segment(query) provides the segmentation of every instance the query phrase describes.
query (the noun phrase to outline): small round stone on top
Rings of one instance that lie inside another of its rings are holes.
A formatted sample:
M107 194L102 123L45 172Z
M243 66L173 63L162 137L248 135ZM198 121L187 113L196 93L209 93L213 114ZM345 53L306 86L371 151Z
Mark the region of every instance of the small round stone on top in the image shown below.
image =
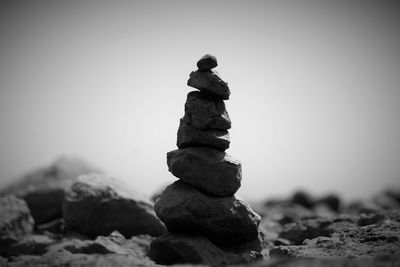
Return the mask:
M214 68L218 66L216 57L209 54L205 54L197 63L197 66L200 71L209 71Z

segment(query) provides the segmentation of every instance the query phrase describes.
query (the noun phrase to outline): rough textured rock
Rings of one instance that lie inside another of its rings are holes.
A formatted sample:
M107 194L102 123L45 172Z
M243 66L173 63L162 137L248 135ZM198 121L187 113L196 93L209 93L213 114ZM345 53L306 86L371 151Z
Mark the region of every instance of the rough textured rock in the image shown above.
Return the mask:
M108 236L100 236L93 240L83 240L73 237L69 237L62 239L59 243L52 245L48 250L53 252L62 251L67 251L74 254L80 253L87 254L115 254L128 255L143 259L147 258L147 253L148 247L153 239L151 236L143 235L135 236L129 239L127 239L117 231L115 231Z
M233 196L227 197L214 197L204 193L188 185L181 181L176 181L165 189L155 204L155 210L157 215L167 226L169 232L198 235L204 236L214 243L220 246L231 246L252 241L258 238L258 227L261 217L252 211L249 205Z
M208 71L218 66L216 57L209 54L205 54L197 63L197 66L200 71Z
M7 246L14 243L33 232L34 225L34 221L31 215L27 205L24 200L11 195L10 196L0 197L0 250L3 246Z
M161 221L155 215L153 209L153 205L150 201L117 180L107 176L94 174L80 176L74 183L66 194L63 211L63 215L65 222L65 228L69 231L74 231L91 237L95 237L101 235L107 235L116 230L128 237L139 234L149 234L155 236L161 235L165 232L165 228Z
M202 130L208 129L227 130L231 128L231 122L227 111L224 102L221 100L198 91L193 91L188 93L187 98L185 105L185 115L183 118L184 122Z
M381 255L396 255L400 246L400 210L387 212L380 214L384 216L388 219L384 221L379 220L377 224L372 224L360 227L355 223L352 225L344 225L333 227L333 233L328 236L319 236L314 238L306 239L298 245L288 246L279 246L274 248L270 251L270 255L310 258L335 258L340 257L372 259ZM337 222L338 220L333 221L333 223Z
M36 224L46 223L55 219L62 217L62 206L64 198L64 192L71 184L74 179L80 175L95 172L101 172L96 168L91 166L82 160L75 158L67 158L63 157L58 159L49 166L32 172L28 174L9 186L0 191L0 195L9 194L13 194L24 199L27 203L32 215L35 220Z
M322 219L309 219L307 220L303 220L291 223L285 225L282 231L278 237L288 240L297 245L302 243L305 239L309 239L314 238L320 236L330 236L334 231L333 229L328 227L331 225L331 221Z
M165 234L155 239L151 244L149 251L149 255L156 263L169 265L170 264L184 263L205 264L215 266L229 265L243 263L248 263L257 259L260 255L258 252L250 251L235 252L221 249L216 246L207 239L201 236L189 236L178 234Z
M22 240L1 249L0 254L3 256L8 257L22 255L41 255L47 252L47 248L52 244L56 242L55 240L45 235L33 235L23 238Z
M221 99L225 100L229 99L230 91L227 83L222 80L219 76L217 72L213 71L202 71L198 70L190 73L190 76L187 85L200 90L201 91L208 94L214 95Z
M190 125L185 123L181 119L177 137L177 144L178 148L183 148L199 146L208 146L224 151L229 148L230 142L229 134L227 130L218 130L212 129L204 130L200 130Z
M167 162L170 172L187 183L197 188L217 196L227 196L232 195L240 188L241 182L241 163L229 156L224 152L212 148L204 147L192 147L190 148L180 149L168 152L167 155Z

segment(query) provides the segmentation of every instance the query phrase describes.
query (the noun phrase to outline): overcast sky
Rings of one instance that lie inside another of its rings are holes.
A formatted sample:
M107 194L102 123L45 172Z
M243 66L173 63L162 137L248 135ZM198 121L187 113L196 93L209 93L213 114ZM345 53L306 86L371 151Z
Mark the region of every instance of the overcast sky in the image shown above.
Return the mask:
M317 195L335 191L347 198L365 197L389 186L400 186L400 22L400 6L394 1L230 1L1 1L0 7L0 186L30 170L47 164L60 155L76 155L127 181L146 194L150 194L175 179L167 170L166 153L176 148L176 135L187 94L191 89L186 84L190 72L196 69L196 61L207 52L216 55L219 63L217 70L231 88L231 99L225 102L232 121L231 148L226 152L243 162L242 188L238 192L242 197L253 200L289 193L298 188L307 189Z

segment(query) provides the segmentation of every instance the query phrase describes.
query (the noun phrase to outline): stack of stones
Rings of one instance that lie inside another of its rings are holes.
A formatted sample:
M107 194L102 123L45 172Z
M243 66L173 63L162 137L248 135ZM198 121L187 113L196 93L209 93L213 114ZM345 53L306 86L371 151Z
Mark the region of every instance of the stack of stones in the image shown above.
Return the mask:
M191 73L187 84L199 90L189 92L185 105L185 115L180 121L177 139L178 149L167 153L167 162L170 172L179 179L164 190L156 201L155 206L156 215L165 223L169 233L155 239L150 246L150 256L157 262L163 264L170 264L182 262L203 263L211 263L200 257L190 258L196 249L194 239L209 242L208 248L215 246L217 250L243 255L243 251L249 255L252 261L261 249L258 228L261 217L253 211L248 204L234 196L241 185L241 163L224 152L230 145L228 129L232 128L231 123L224 101L229 99L230 91L228 86L213 69L218 65L215 57L207 54L197 62L198 70ZM183 248L189 246L191 252L187 254Z

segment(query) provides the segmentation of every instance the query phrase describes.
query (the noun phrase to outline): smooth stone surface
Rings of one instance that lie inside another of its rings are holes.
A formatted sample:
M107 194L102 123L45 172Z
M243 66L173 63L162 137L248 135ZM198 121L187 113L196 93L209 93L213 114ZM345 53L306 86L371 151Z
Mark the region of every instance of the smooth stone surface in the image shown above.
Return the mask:
M217 196L229 196L234 194L241 186L241 163L237 160L234 159L224 152L210 147L191 147L189 148L174 150L167 153L167 164L170 172L175 176L195 187Z
M187 184L182 181L176 181L165 189L158 199L155 204L155 211L157 215L166 225L170 233L181 233L191 235L199 235L207 237L213 243L222 247L226 246L228 247L245 243L252 241L258 238L258 226L260 222L260 216L253 211L248 204L243 201L232 196L228 197L214 197L204 193Z
M202 264L206 264L212 266L220 266L237 264L242 263L249 263L260 257L260 254L254 251L250 251L234 252L221 249L202 236L190 236L179 234L165 234L153 240L150 246L149 255L156 263L166 265L183 263Z
M230 91L227 83L222 80L219 76L217 72L213 71L204 71L196 70L198 71L191 72L187 85L191 87L195 88L203 92L214 95L224 100L228 100L230 96Z
M197 63L197 66L200 71L208 71L218 66L217 60L216 57L209 54L205 54Z
M181 118L180 124L177 135L177 144L178 148L184 148L198 146L208 146L224 151L229 148L230 142L229 134L227 130L216 130L212 129L204 130L200 130L188 124L184 123Z
M36 224L41 224L49 222L62 217L62 206L64 199L65 190L70 187L72 181L82 174L86 174L101 171L80 159L76 158L61 157L53 162L50 166L39 169L29 173L1 191L0 195L13 194L24 199L27 203Z
M0 197L0 251L2 246L7 246L20 240L33 232L34 225L34 221L30 213L28 206L24 200L11 195L3 197Z
M185 105L185 115L183 118L184 122L202 130L207 129L227 130L231 128L231 122L230 118L223 101L197 91L193 91L188 93L187 98Z
M127 237L139 234L147 234L155 236L162 235L165 231L165 227L159 219L155 216L152 202L120 181L108 176L92 174L80 176L66 193L63 211L66 230L76 232L92 237L109 234L115 230Z

